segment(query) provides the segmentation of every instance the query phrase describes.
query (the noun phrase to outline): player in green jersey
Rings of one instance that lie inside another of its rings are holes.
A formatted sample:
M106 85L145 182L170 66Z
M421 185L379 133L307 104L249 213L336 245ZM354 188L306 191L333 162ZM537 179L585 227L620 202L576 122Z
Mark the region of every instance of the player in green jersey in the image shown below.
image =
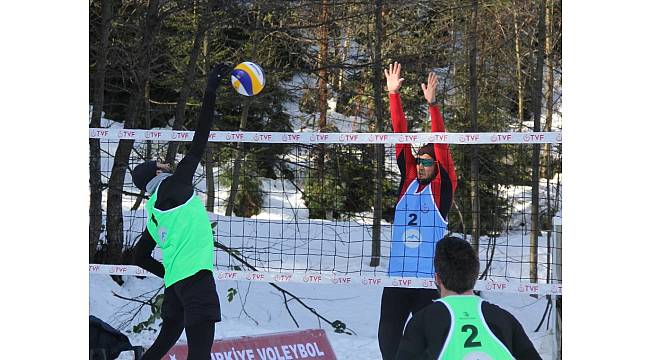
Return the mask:
M164 278L165 290L161 311L163 321L159 335L143 356L143 360L161 359L176 342L184 329L187 336L188 360L210 360L210 352L214 339L215 322L221 321L220 306L213 275L214 257L214 242L210 220L202 202L194 193L193 176L205 151L213 122L217 88L229 80L230 67L224 64L215 66L208 78L198 123L190 148L173 173L169 165L150 160L137 165L132 172L133 183L139 188L151 195L145 206L147 213L146 228L135 248L134 263L160 277ZM162 264L150 255L156 246L162 251Z
M473 291L480 269L478 257L468 242L456 237L445 237L437 243L434 260L436 282L441 294L441 298L414 315L407 326L399 347L397 360L427 359L464 360L541 359L521 325L513 315L498 306L489 303L474 295Z

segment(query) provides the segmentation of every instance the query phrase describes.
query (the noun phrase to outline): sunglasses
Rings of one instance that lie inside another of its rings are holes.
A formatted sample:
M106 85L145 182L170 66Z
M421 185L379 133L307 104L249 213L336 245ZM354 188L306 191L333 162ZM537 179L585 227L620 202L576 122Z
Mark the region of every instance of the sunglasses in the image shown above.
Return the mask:
M433 166L435 160L431 159L416 158L416 163L417 165L421 165L426 167Z

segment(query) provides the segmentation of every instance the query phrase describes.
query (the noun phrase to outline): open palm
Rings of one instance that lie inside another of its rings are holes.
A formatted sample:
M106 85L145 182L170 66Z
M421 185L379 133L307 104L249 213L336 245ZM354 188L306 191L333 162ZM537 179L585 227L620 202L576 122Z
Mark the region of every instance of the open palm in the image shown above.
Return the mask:
M400 77L401 66L397 61L393 64L389 64L389 68L384 70L385 75L387 83L387 90L391 93L398 93L404 79Z
M437 82L437 75L432 72L428 74L428 81L426 85L421 83L421 87L423 91L425 98L426 99L428 103L434 103L435 101L435 93Z

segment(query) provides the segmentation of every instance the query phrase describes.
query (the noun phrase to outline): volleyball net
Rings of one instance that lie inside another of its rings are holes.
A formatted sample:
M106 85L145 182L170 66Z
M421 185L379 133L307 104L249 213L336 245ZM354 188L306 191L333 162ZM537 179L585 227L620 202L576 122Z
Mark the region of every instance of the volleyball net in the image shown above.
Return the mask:
M431 142L449 144L458 177L458 185L448 217L447 232L476 244L481 264L476 290L549 295L561 295L561 132L497 133L423 133L217 132L210 133L208 148L194 178L196 192L206 205L213 228L216 255L215 275L218 279L271 282L291 282L346 285L436 288L432 278L389 276L388 271L396 203L399 195L400 175L395 155L395 144L410 143L414 149ZM101 186L103 193L101 214L91 215L91 221L101 225L95 260L88 268L91 273L150 276L146 271L130 264L126 255L120 260L101 258L108 248L118 248L127 255L145 229L146 215L144 208L145 197L131 181L130 171L143 160L156 159L164 161L170 148L178 150L173 162L179 162L193 137L193 131L123 129L111 127L90 129L89 138L99 141ZM471 173L472 161L478 162L478 178ZM126 168L116 181L114 174L121 166ZM110 188L120 196L107 196ZM156 250L153 255L160 260L161 254Z

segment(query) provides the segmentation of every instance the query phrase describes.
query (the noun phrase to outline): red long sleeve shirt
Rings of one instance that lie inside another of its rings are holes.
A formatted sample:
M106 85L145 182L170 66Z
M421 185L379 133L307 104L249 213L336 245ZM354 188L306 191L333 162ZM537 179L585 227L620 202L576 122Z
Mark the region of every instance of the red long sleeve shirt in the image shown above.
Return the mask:
M446 219L449 211L457 184L457 178L451 153L449 150L449 145L436 143L434 146L435 157L439 165L439 171L429 184L419 186L418 192L422 190L425 186L431 186L431 190L436 204L442 216ZM409 185L417 178L417 174L415 158L411 149L411 144L396 144L396 156L401 175L400 190L398 201L403 195ZM408 127L401 103L401 99L399 94L389 94L391 119L394 133L408 133ZM431 132L445 132L444 122L438 105L433 106L429 105L429 112L431 120Z

